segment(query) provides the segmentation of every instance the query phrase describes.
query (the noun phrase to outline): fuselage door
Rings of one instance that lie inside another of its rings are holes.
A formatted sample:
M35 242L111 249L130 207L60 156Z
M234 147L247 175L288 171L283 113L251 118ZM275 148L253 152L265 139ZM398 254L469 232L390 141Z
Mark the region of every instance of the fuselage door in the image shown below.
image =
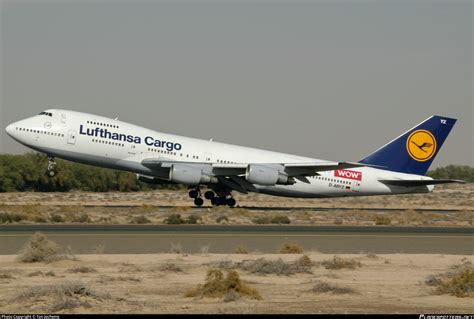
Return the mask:
M68 132L68 136L67 143L73 145L74 145L76 141L76 132L75 130L71 130Z
M211 162L212 160L212 154L210 153L205 153L205 158L203 159L207 162Z

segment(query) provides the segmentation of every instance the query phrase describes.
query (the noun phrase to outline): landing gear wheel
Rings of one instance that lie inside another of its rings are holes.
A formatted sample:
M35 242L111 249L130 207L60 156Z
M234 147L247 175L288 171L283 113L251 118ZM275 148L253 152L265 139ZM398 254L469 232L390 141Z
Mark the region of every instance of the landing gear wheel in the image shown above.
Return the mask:
M213 197L211 200L211 204L214 206L219 206L219 198L217 197Z
M233 198L229 198L226 200L226 204L230 207L234 207L236 204L236 200Z
M189 190L189 194L188 192L190 198L194 198L197 199L199 195L199 192L196 190L191 190L190 192Z
M211 200L211 202L214 197L215 199L215 195L214 192L210 191L206 191L204 195L204 196L207 200Z
M204 202L204 201L203 199L198 197L199 198L195 198L194 203L196 206L202 206Z
M53 177L56 175L55 166L56 168L56 162L54 161L54 157L50 156L48 156L48 165L46 174L47 176L52 178Z
M46 174L47 176L52 178L53 177L56 175L56 171L53 169L51 170L47 170Z

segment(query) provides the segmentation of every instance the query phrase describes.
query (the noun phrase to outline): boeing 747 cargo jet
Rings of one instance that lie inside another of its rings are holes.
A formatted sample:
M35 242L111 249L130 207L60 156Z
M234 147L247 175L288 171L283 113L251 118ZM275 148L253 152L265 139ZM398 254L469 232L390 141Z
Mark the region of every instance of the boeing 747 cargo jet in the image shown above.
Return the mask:
M213 205L225 205L234 206L236 202L232 195L233 191L244 193L253 192L285 197L312 198L416 193L430 193L437 184L463 181L441 179L435 180L425 175L429 167L455 123L456 119L440 116L432 116L357 162L335 162L264 150L162 133L117 120L90 114L58 109L51 109L29 118L13 123L6 128L7 134L23 145L47 155L49 160L47 174L51 177L56 176L54 157L91 165L134 172L140 181L156 184L176 183L190 186L189 195L197 206L203 205L201 188L207 187L204 198L210 200Z

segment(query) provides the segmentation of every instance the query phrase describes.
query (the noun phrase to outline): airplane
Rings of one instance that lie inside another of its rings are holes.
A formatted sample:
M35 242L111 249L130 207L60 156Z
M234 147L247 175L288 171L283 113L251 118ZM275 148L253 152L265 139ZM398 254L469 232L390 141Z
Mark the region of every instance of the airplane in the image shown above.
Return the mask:
M136 173L138 180L152 184L183 184L188 186L189 194L196 206L202 206L204 202L201 188L206 187L204 198L211 201L213 206L226 205L232 207L237 204L231 192L249 193L253 192L277 196L304 198L318 198L417 193L427 193L433 191L434 185L448 183L464 183L460 180L434 179L424 176L457 120L435 114L357 162L335 162L240 146L158 132L112 118L62 109L49 109L29 118L11 124L6 127L7 134L18 142L32 149L46 154L49 162L47 170L48 177L56 176L56 157L80 163Z

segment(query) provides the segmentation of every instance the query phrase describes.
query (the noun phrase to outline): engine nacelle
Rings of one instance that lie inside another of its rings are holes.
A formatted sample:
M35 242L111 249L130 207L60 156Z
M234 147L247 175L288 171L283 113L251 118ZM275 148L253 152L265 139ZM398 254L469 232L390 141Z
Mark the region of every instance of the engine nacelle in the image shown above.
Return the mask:
M218 181L216 177L203 173L201 169L187 165L181 164L173 164L170 169L169 174L169 179L174 182L177 183L189 185L197 185L203 183L217 183Z
M295 183L294 179L283 172L279 168L264 165L256 164L250 164L247 168L245 176L247 181L253 184L263 185L268 186L279 184L287 185Z

